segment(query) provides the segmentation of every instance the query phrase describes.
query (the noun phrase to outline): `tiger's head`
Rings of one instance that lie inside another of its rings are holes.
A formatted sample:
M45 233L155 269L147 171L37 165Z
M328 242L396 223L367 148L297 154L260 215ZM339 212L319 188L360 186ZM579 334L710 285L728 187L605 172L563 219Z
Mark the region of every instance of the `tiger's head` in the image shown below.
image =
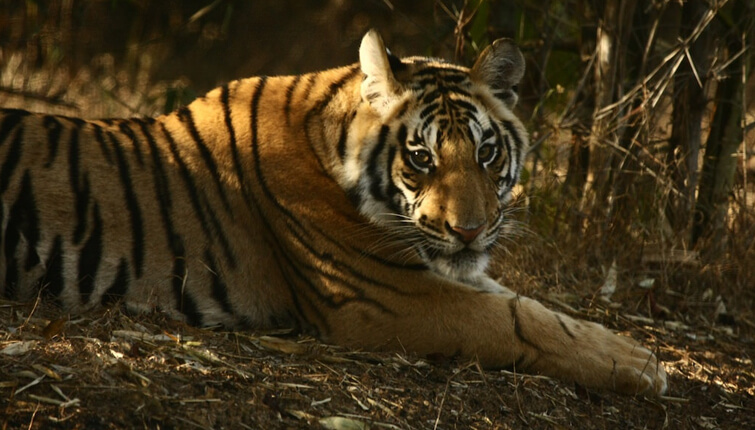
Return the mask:
M512 112L517 100L516 85L524 75L524 57L511 40L499 39L483 50L472 69L425 57L396 58L387 51L379 35L372 30L364 36L360 49L360 66L364 76L361 86L362 116L370 123L359 136L355 153L344 169L352 185L346 188L362 213L411 245L432 270L460 281L473 281L483 274L489 262L489 254L508 221L506 209L514 186L518 180L529 140L522 123Z

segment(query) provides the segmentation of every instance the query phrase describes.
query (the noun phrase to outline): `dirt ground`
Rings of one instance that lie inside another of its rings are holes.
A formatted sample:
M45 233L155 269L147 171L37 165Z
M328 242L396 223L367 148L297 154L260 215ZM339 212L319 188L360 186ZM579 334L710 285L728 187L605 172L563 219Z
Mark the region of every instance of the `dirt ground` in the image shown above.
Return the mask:
M129 316L116 308L82 316L65 316L43 303L27 304L0 302L0 424L3 429L108 428L192 429L281 428L371 429L745 429L755 428L755 371L752 360L755 350L752 309L727 313L695 312L695 319L671 308L665 319L649 319L623 301L607 304L576 295L550 295L545 292L533 296L564 312L603 323L656 349L665 363L671 382L667 398L650 399L595 392L544 377L521 375L499 370L483 370L473 361L453 361L408 355L366 353L325 345L312 339L283 332L267 333L213 331L190 327L159 315ZM680 299L667 294L652 299L654 303L672 303Z

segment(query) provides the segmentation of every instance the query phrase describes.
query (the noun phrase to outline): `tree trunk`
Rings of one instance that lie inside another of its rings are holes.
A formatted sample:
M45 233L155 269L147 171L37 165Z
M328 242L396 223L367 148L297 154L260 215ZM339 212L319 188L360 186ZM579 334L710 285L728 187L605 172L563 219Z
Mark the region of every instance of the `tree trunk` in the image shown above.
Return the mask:
M670 170L669 174L677 193L670 193L666 213L672 228L677 233L689 228L695 203L695 192L698 180L698 162L702 136L702 122L706 107L705 85L712 58L712 32L707 28L690 47L689 53L695 69L688 59L681 64L674 78L674 89L672 127L672 133L666 158ZM680 29L682 38L687 38L708 8L706 0L690 0L683 5Z
M725 249L725 230L729 205L729 198L732 191L738 159L736 155L743 138L742 113L742 97L745 90L742 72L751 65L745 63L746 55L741 55L731 61L728 70L730 75L720 83L716 94L717 106L706 145L696 208L696 214L693 224L691 240L693 246L704 247L703 255L710 259L721 255ZM729 57L736 55L744 48L742 39L746 37L752 40L754 23L753 6L745 0L740 0L733 3L732 16L741 20L736 27L732 29L726 39Z
M590 135L593 124L593 114L595 110L596 92L594 79L587 78L584 86L578 95L575 105L574 123L571 127L572 139L563 191L564 191L561 206L569 223L572 232L580 234L583 226L583 215L580 209L587 181L590 162ZM594 11L584 2L578 2L578 15L581 22L581 31L579 43L579 54L584 66L588 67L596 47L597 26Z

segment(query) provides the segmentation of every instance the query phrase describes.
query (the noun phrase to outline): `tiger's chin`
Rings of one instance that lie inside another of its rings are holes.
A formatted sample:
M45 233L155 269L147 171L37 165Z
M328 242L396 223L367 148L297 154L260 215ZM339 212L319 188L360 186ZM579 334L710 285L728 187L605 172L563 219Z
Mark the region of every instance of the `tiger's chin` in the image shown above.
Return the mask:
M428 264L431 269L445 277L453 279L463 283L475 285L480 278L486 276L485 271L489 263L490 257L486 252L474 250L467 248L452 253L436 255L429 259Z
M477 251L466 248L451 254L438 256L428 262L428 266L434 271L445 277L453 279L481 292L490 293L516 295L512 291L501 285L486 274L486 270L490 260L488 253L484 251Z

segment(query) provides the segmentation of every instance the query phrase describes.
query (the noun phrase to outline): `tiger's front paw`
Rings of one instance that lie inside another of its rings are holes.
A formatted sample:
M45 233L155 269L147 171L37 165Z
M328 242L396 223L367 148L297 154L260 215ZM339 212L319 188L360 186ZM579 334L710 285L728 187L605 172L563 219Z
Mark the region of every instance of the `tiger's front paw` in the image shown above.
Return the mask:
M655 354L632 339L617 335L598 325L598 339L593 339L597 344L597 356L592 358L600 369L596 374L603 374L605 379L602 384L596 384L621 393L628 394L663 395L668 388L667 377L664 367Z

